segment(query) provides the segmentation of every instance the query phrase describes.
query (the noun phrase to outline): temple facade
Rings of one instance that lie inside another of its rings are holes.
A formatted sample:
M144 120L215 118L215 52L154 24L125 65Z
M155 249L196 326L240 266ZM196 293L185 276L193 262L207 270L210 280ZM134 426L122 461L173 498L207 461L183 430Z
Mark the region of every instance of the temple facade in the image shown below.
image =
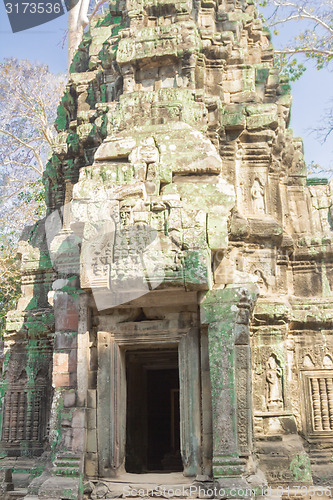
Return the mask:
M236 498L259 498L266 487L333 487L333 292L331 191L326 179L307 179L302 142L289 128L291 100L289 82L274 67L270 32L263 27L252 0L112 0L107 13L93 22L74 57L69 81L58 111L56 141L44 175L48 215L33 227L26 228L19 247L22 260L22 294L17 309L8 314L1 387L1 498L50 499L64 500L126 497L124 485L177 484L224 488L215 498L234 498L232 488L251 491Z

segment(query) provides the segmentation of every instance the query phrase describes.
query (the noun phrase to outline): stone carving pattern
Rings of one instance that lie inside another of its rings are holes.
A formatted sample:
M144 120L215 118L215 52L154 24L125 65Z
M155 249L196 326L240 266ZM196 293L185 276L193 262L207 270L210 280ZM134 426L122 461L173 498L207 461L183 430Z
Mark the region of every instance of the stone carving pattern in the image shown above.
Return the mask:
M43 428L43 421L41 411L42 407L45 407L45 388L40 388L33 391L29 389L29 393L19 388L6 393L5 397L2 436L3 441L8 442L12 442L22 440L39 442L42 438Z
M313 427L314 431L333 431L333 378L329 377L313 377L311 376L309 380L310 384L310 389L312 404L312 409Z
M267 406L270 411L283 408L282 382L282 370L279 364L279 362L273 353L269 358L267 364L266 372L267 394Z
M248 398L250 397L249 392L249 373L248 346L237 346L236 349L236 383L237 405L237 423L238 443L241 453L249 453L251 442L249 417Z
M326 368L333 369L333 357L330 350L324 350L322 345L316 344L312 344L308 346L301 347L299 355L300 362L300 366L307 369L312 368L317 369Z
M251 194L252 198L254 212L262 214L265 213L265 192L264 187L258 178L256 178L253 183L251 190Z
M254 404L256 411L270 411L269 404L268 388L267 373L269 369L269 361L272 356L274 357L278 366L281 371L282 403L279 407L273 404L272 410L282 409L284 405L284 380L285 374L281 366L282 365L281 360L284 359L284 351L283 346L274 346L274 351L271 346L263 345L265 346L256 346L252 348L252 360L254 384L253 399L254 397Z
M225 336L221 336L221 326L218 322L210 325L209 330L209 340L211 348L210 355L210 365L215 367L214 369L215 373L211 374L217 396L223 393L224 398L220 397L215 397L215 405L213 405L213 414L215 417L214 429L219 440L214 443L214 451L216 454L223 453L234 452L236 443L233 440L234 433L232 423L232 418L223 419L218 417L224 414L226 409L232 416L232 405L230 401L230 396L228 386L228 374L231 368L228 364L232 358L232 353L233 347L230 343L230 339Z

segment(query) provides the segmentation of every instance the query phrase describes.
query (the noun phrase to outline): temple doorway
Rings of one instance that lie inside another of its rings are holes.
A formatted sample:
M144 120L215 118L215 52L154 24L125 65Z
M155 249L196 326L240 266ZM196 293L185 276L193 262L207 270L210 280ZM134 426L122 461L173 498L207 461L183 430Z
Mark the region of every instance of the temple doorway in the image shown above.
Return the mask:
M202 474L202 467L209 472L211 467L210 455L211 429L209 418L211 414L209 399L209 388L205 381L208 377L205 339L202 339L203 351L200 350L199 331L194 327L187 327L185 317L182 329L170 327L170 321L157 320L122 323L114 327L112 332L102 330L97 332L97 448L99 477L114 478L124 473L137 473L182 472L187 478ZM204 379L201 386L201 375Z
M126 351L127 410L126 415L126 451L125 468L127 472L134 473L157 472L181 472L183 468L180 452L180 422L178 349L165 349L153 350Z

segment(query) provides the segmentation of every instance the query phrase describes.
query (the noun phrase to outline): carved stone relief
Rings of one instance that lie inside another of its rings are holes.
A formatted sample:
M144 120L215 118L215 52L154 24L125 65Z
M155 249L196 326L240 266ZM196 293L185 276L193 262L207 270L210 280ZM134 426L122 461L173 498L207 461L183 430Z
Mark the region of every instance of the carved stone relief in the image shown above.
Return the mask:
M268 360L266 368L267 397L267 407L269 411L272 411L283 408L282 378L282 370L279 362L275 355L271 354Z
M254 213L262 214L265 213L265 191L264 186L263 186L258 178L256 178L253 183L251 188L251 192L253 208Z

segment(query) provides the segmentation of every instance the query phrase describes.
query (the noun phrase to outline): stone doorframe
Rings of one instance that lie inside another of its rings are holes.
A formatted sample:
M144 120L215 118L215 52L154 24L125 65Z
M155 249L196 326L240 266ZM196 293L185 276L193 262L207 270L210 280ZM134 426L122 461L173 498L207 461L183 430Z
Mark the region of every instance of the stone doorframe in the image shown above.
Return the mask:
M177 347L179 360L180 394L180 428L181 454L183 462L185 476L195 476L201 473L201 393L199 329L194 327L179 329L170 329L170 321L131 322L118 324L113 331L98 331L97 336L98 371L97 386L97 443L100 477L111 478L124 471L125 467L126 413L126 378L125 351L131 349L147 349Z

